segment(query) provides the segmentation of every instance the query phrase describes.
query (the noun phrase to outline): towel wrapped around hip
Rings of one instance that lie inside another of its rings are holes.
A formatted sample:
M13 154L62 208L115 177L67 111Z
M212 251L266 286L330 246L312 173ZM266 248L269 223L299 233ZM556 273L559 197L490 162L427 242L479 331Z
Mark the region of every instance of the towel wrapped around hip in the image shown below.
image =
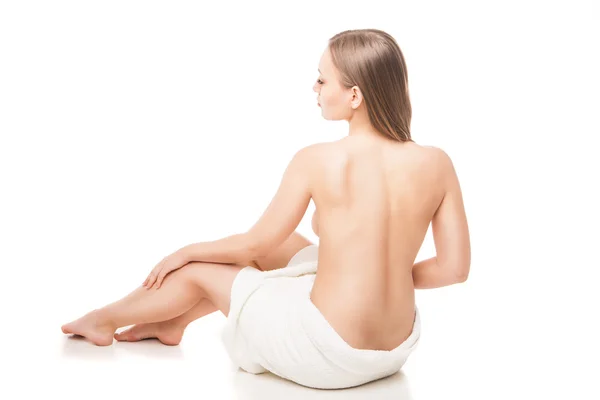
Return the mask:
M318 265L318 245L311 245L299 251L290 261L286 267L269 271L261 271L253 267L245 267L237 275L232 285L230 311L222 333L222 339L229 356L236 365L248 373L257 374L269 372L304 386L321 389L335 389L352 387L389 376L399 371L418 343L420 335L420 317L416 306L413 329L409 337L397 347L389 351L353 348L340 337L309 298Z

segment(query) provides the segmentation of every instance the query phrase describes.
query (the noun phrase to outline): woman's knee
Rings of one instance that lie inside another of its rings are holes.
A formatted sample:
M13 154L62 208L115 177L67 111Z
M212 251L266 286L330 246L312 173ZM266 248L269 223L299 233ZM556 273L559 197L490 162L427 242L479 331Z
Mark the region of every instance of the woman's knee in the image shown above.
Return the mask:
M205 268L206 263L196 262L191 262L176 270L169 273L165 279L181 280L196 283L198 282L198 277L201 273L201 269Z
M198 281L200 276L208 272L205 272L212 267L214 263L210 263L198 262L194 261L187 264L175 271L173 271L174 276L180 279L184 279L192 281Z
M232 264L194 262L186 265L177 271L181 277L187 281L191 282L204 292L204 297L208 298L214 305L226 315L228 315L230 302L232 285L237 275L243 268Z
M205 289L210 290L212 286L222 281L231 279L231 276L235 276L242 268L242 267L231 264L212 263L200 262L192 262L173 272L178 274L181 278L195 283L201 286Z

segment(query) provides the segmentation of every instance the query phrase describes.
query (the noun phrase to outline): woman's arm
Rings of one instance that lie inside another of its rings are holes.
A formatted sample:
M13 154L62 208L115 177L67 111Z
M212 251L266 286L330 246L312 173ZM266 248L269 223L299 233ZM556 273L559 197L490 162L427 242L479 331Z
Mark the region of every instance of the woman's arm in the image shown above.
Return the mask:
M415 288L435 288L463 282L467 279L470 270L471 254L469 231L461 188L457 174L451 159L443 150L436 148L438 152L441 179L440 184L444 191L444 195L432 219L431 223L436 252L436 256L414 264L412 273Z
M214 241L194 243L187 245L180 250L184 256L186 263L195 261L206 262L234 264L247 264L249 260L255 259L258 255L251 237L246 233L236 234Z
M279 187L270 203L257 222L245 233L232 235L216 241L196 243L186 246L181 250L187 255L188 262L195 261L248 265L250 261L263 257L279 246L295 231L305 214L311 198L311 167L314 163L320 144L308 146L298 151L294 156L285 170Z
M412 273L415 289L428 289L441 287L463 282L467 279L465 275L457 275L450 269L441 267L438 263L437 256L423 260L414 264Z

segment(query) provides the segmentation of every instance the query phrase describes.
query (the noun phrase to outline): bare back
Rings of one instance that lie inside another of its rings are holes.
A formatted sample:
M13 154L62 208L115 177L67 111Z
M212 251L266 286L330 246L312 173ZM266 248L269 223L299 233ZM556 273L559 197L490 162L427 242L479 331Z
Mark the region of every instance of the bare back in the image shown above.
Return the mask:
M437 167L435 149L409 142L403 143L367 137L347 137L338 141L324 144L320 150L317 172L312 178L312 196L318 217L313 220L313 228L320 238L318 271L310 298L334 328L347 343L356 348L387 350L395 348L408 337L412 329L415 307L412 268L431 221L444 195L441 179L442 171Z

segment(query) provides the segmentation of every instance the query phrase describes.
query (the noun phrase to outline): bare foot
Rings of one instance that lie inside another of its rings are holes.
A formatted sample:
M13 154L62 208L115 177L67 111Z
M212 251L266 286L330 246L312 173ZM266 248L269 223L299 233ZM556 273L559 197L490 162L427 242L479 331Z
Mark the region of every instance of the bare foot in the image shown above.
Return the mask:
M127 341L132 342L145 339L156 338L165 345L177 345L181 342L185 327L176 325L167 321L152 323L138 324L122 332L114 334L114 338L118 341Z
M93 310L82 317L78 319L66 324L61 327L64 334L72 334L85 337L98 346L107 346L112 344L115 328L101 319L98 315L97 310Z

